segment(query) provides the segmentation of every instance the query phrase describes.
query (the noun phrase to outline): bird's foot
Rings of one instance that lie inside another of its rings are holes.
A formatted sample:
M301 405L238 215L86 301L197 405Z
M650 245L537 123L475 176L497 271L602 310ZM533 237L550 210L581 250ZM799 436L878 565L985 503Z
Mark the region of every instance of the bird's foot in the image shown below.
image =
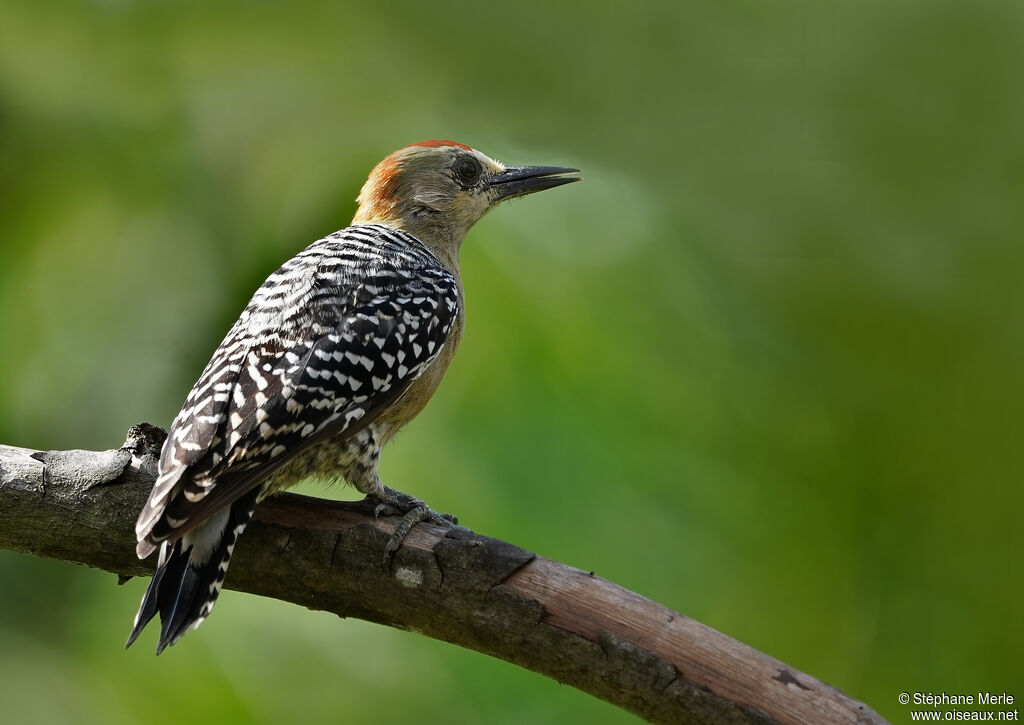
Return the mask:
M383 563L386 568L396 552L413 527L418 523L425 521L446 528L459 528L457 516L446 513L438 513L425 504L423 500L385 486L383 498L379 500L374 512L376 517L383 515L397 515L403 518L389 539L384 550Z

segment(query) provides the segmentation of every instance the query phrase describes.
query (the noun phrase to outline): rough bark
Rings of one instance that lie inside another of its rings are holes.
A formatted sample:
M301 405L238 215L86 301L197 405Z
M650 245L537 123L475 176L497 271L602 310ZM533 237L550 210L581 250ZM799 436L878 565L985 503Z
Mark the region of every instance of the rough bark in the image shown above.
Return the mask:
M591 574L535 555L509 543L463 531L449 531L422 524L414 528L388 570L381 563L383 548L396 520L374 518L370 504L333 502L286 493L265 501L237 547L226 582L226 587L417 632L495 656L552 677L655 722L724 723L885 723L874 711L822 682L672 610ZM0 445L0 548L79 563L127 576L150 575L152 564L134 557L133 522L153 483L162 430L143 424L133 427L123 448L105 451L36 451Z

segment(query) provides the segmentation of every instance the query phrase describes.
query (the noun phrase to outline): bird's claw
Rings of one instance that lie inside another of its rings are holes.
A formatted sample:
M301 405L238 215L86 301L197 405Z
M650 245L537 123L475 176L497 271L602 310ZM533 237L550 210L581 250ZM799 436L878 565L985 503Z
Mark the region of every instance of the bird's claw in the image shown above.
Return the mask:
M447 528L455 528L458 524L458 517L448 513L439 513L433 510L422 500L399 491L385 487L385 496L378 503L374 510L375 518L384 515L397 515L403 517L385 545L382 564L387 568L396 552L413 527L423 521Z

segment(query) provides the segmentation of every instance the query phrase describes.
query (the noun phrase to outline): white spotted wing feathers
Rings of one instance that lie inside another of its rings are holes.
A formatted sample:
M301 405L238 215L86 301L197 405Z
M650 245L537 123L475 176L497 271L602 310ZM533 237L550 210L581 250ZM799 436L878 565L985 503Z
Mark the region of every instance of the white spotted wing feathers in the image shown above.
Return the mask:
M149 553L159 541L179 537L255 487L297 453L322 439L356 433L395 400L439 354L454 324L460 302L457 281L414 236L378 225L355 225L316 242L274 272L258 290L215 353L173 423L162 452L158 479L136 525L140 557Z

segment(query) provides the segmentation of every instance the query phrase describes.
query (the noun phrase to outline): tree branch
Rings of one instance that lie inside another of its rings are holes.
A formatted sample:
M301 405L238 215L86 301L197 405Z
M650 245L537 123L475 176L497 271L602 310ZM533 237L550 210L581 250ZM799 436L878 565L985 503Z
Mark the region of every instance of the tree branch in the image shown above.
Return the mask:
M820 681L678 613L591 574L530 553L512 544L463 531L447 531L421 523L412 531L387 572L381 565L382 551L396 519L374 519L371 504L334 502L286 493L263 502L237 547L227 579L226 587L421 633L512 662L580 689L652 721L704 723L885 723L874 711ZM0 445L0 548L89 565L125 576L151 575L152 565L135 558L133 523L152 486L163 431L145 423L132 428L123 448L106 451L36 451Z

